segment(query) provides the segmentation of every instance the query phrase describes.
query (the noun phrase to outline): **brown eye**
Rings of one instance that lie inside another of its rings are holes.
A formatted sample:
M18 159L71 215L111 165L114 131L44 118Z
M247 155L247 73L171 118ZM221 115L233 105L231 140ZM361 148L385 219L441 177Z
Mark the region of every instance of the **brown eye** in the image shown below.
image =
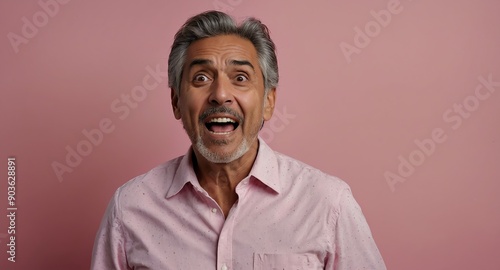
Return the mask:
M205 82L209 80L209 79L206 75L200 74L198 75L197 75L194 77L194 81L199 82Z
M242 75L238 75L237 77L236 75L236 81L239 82L244 82L248 81L248 78L246 76Z

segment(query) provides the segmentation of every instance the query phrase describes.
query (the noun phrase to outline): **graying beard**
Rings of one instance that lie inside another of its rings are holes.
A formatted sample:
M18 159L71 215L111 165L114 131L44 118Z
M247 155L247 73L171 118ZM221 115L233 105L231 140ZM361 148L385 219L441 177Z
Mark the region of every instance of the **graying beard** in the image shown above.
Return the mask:
M210 151L203 143L201 137L197 137L196 144L195 146L199 153L206 159L210 162L215 163L229 163L239 158L245 154L249 149L248 141L244 138L243 141L238 147L236 151L231 154L227 155L221 155L217 153ZM216 143L220 145L227 144L227 142L223 140L218 140Z

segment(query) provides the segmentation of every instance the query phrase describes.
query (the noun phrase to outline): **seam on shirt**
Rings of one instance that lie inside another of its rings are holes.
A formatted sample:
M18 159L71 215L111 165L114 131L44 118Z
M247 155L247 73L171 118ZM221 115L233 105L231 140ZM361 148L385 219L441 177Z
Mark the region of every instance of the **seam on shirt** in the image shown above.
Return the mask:
M128 262L128 245L130 237L129 236L128 231L125 230L123 224L123 213L121 205L121 195L123 187L123 186L118 188L115 197L115 215L114 222L116 222L118 226L118 229L121 234L124 237L121 239L124 251L125 258L127 267L129 267Z
M346 186L342 188L338 191L338 196L336 197L336 201L333 203L334 207L332 207L332 212L330 215L330 219L332 227L331 234L332 232L332 238L333 240L331 244L334 249L336 249L336 231L338 223L338 221L342 212L340 208L341 208L341 199L343 196L345 191L346 192L350 192L350 188L345 182L342 184ZM335 258L337 255L335 251L335 253Z

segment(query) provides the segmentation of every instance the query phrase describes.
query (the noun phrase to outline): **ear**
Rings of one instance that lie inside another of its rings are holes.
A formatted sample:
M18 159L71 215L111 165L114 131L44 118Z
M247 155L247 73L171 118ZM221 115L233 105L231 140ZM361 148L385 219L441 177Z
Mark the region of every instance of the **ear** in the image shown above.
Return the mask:
M179 98L175 90L176 89L171 88L171 102L174 115L177 120L181 119L181 115L180 110L178 106Z
M265 97L264 106L263 117L265 121L266 121L270 120L273 114L275 106L276 90L276 88L271 88Z

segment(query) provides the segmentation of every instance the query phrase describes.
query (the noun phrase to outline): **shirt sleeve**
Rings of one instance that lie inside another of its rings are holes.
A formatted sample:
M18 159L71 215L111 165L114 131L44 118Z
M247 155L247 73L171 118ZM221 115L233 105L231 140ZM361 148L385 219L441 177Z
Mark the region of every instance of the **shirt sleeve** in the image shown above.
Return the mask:
M127 270L131 269L127 265L125 246L125 238L121 220L119 214L120 214L118 198L119 198L119 191L118 189L114 196L110 202L105 213L96 236L92 255L91 270L106 270L110 269L123 270Z
M352 195L351 191L347 188L342 191L340 195L339 216L336 224L335 237L335 257L334 270L360 269L383 270L387 269L372 236L370 229L358 203L357 203Z

